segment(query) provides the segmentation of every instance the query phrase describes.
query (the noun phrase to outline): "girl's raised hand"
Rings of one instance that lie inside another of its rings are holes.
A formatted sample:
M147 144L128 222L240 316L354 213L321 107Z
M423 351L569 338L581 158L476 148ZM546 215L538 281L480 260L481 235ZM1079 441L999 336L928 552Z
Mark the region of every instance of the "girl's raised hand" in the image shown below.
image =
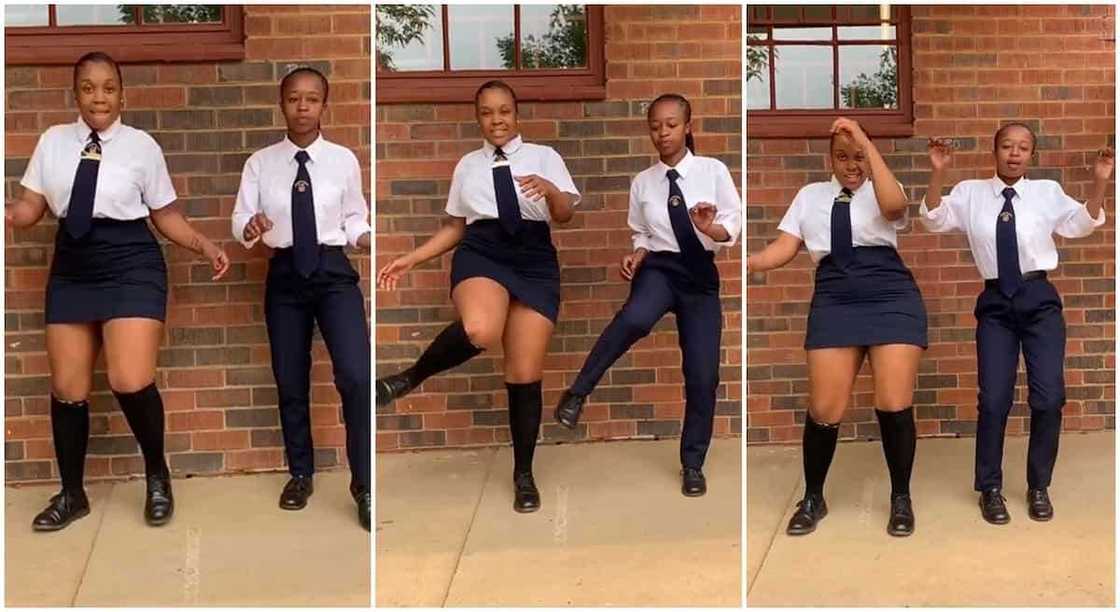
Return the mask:
M857 144L861 146L866 146L871 141L859 124L855 121L844 117L839 117L833 123L830 129L831 134L846 134Z
M704 202L700 202L688 211L692 222L700 232L707 234L713 223L716 215L716 206L712 204Z
M1111 177L1114 167L1114 151L1110 146L1099 150L1094 165L1094 175L1097 180L1106 181Z
M936 171L944 170L951 165L954 143L952 139L944 138L929 138L927 146L932 169Z

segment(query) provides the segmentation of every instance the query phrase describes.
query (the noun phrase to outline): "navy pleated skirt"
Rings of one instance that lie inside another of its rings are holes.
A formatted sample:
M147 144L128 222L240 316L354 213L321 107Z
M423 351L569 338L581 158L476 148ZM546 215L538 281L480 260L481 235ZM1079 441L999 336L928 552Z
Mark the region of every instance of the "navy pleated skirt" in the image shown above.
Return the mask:
M540 313L554 323L558 317L560 302L560 272L556 249L552 243L549 224L541 221L523 221L521 230L517 236L511 236L503 230L498 221L486 219L467 224L465 235L453 255L451 273L451 290L466 279L477 277L489 278L501 284L514 299Z
M90 230L80 239L73 239L65 229L65 219L60 219L55 242L55 249L46 291L45 319L47 324L99 322L112 319L133 317L166 320L167 270L162 252L145 219L125 221L109 219L93 219Z
M805 344L806 349L903 344L927 347L927 315L922 297L912 275L893 247L855 247L852 260L844 270L836 265L830 255L821 260L816 271L815 286L809 314Z

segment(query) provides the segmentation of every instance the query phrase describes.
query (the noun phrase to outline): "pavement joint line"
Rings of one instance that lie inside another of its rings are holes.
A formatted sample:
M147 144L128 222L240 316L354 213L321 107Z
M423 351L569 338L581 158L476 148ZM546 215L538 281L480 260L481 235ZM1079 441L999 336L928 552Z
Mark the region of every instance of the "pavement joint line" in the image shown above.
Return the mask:
M766 565L767 560L781 531L782 520L784 517L784 512L780 516L769 539L767 540L765 551L754 578L747 590L747 600L746 605L750 607L750 593L757 584L760 577ZM793 502L800 487L804 480L802 475L795 483L784 507L788 508Z
M77 607L77 600L80 593L89 569L91 560L94 554L103 525L105 518L108 513L109 504L117 487L117 483L111 483L108 491L103 501L104 507L101 512L90 548L73 594L71 598L70 607Z
M450 593L458 571L459 566L471 533L476 521L481 503L484 496L490 473L497 458L497 447L489 449L485 449L490 452L491 456L486 468L468 527L465 531L461 545L455 559L455 565L453 568L448 581L447 588L442 599L440 607L446 608Z

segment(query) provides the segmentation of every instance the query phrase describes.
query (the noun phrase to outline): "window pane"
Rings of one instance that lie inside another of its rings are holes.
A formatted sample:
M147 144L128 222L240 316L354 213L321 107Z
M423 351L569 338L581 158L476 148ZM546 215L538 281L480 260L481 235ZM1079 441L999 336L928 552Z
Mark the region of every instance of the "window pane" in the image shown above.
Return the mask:
M898 99L897 49L892 46L867 45L869 46L841 46L839 51L840 91L841 108L865 108L898 109Z
M376 9L376 45L377 69L387 71L443 70L443 41L442 14L439 5L387 5L377 4Z
M843 40L894 40L896 35L895 26L884 23L878 26L844 26L838 27L838 39Z
M144 5L143 10L143 23L220 23L222 19L222 7L218 5Z
M797 28L775 27L773 31L774 40L809 41L828 41L832 40L832 27Z
M450 62L452 70L493 69L512 69L514 65L512 42L513 30L513 5L448 5Z
M587 66L587 23L585 10L582 5L522 5L520 9L521 55L521 69L546 68L577 68ZM508 39L499 40L504 58L508 48L511 55L513 38L511 33Z
M5 7L5 26L9 27L18 26L45 26L49 25L48 5L44 4L39 5L9 5Z
M747 105L748 109L770 109L770 90L769 57L768 47L762 46L753 46L747 45L746 52L746 65L745 72ZM752 35L748 33L748 41L752 39Z
M827 46L808 46L782 45L775 48L775 76L776 104L778 109L796 109L833 108L832 48Z
M121 25L134 23L132 5L61 5L56 5L56 21L59 26L97 25Z

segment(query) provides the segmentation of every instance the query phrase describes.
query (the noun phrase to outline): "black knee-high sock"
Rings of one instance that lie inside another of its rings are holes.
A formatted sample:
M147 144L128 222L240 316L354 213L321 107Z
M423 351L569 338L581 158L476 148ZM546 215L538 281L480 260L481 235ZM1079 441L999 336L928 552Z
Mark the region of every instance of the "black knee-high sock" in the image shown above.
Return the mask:
M168 474L164 454L164 439L165 419L162 400L156 385L153 383L139 391L131 393L114 392L129 425L140 446L144 458L146 473L150 476L164 476Z
M474 346L470 341L461 320L457 320L440 332L413 366L403 373L409 377L410 382L413 387L417 386L432 375L458 366L482 352L482 350Z
M803 466L806 484L806 495L823 496L824 483L835 451L838 437L838 425L820 424L814 421L807 412L803 436Z
M876 409L876 414L880 427L884 454L890 475L893 495L909 495L909 486L916 449L916 428L912 407L901 411L889 412Z
M89 404L85 399L79 402L65 402L51 396L51 421L54 446L63 490L75 493L83 491L84 466L87 450L90 427Z
M542 390L540 381L522 384L506 383L509 402L509 421L514 453L514 473L531 473L533 457L541 423L542 405Z

